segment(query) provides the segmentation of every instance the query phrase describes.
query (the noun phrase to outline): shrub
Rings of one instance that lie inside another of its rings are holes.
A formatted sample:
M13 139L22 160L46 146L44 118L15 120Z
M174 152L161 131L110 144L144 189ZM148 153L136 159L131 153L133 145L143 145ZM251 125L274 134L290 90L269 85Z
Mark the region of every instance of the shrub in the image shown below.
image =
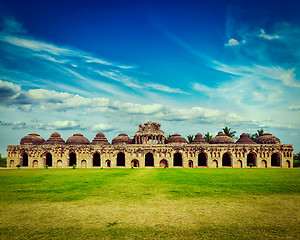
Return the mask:
M74 169L76 169L76 165L74 163L72 167Z
M250 166L251 169L253 167L253 163L249 163L248 166Z
M21 164L17 164L16 167L19 169L21 166Z
M44 168L47 169L48 169L48 165L45 165Z

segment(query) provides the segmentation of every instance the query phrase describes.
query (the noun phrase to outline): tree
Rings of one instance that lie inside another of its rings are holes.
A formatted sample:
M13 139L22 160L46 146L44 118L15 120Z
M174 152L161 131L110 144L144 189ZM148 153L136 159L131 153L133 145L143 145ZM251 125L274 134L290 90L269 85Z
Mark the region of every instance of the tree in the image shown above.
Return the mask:
M265 130L261 129L256 131L258 132L254 134L252 134L248 133L249 138L253 141L255 141L256 138L263 135L264 131Z
M295 154L294 154L293 158L294 162L293 166L296 167L300 167L300 152L299 152Z
M204 139L207 140L205 141L209 143L212 138L212 134L211 136L209 132L208 132L204 135Z
M231 128L228 128L227 125L224 129L223 127L223 133L228 136L234 139L238 139L235 137L236 131L231 131Z
M189 143L191 143L194 139L194 135L189 135L187 136L188 142Z

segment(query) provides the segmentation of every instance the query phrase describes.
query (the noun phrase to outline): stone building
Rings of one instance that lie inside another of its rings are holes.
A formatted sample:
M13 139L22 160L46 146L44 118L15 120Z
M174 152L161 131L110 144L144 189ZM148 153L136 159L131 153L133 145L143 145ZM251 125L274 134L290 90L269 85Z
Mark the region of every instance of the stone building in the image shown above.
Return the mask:
M143 125L139 124L139 129L136 133L133 138L123 133L114 138L110 144L103 133L99 132L91 142L81 134L77 133L70 137L65 142L61 137L59 133L55 132L46 141L36 133L32 133L22 138L19 145L9 145L7 148L7 167L14 167L19 163L22 167L37 168L42 168L46 165L53 168L67 168L75 165L80 168L105 167L103 168L128 167L178 167L191 168L195 167L200 168L245 168L251 166L259 168L269 168L273 167L282 168L289 168L293 166L293 146L289 144L282 144L278 138L268 133L266 133L259 137L254 142L250 140L247 134L242 133L236 143L235 141L221 132L208 143L203 139L202 134L197 133L193 142L188 143L186 139L178 134L174 134L167 139L159 123L148 122Z

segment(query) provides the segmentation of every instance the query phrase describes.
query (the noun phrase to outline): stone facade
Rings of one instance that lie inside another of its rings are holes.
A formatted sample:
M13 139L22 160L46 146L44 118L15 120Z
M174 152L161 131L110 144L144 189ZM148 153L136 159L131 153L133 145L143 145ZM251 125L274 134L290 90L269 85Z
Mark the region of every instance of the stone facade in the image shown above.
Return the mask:
M139 131L135 134L133 139L129 137L125 134L121 134L112 140L112 145L108 142L103 133L98 133L93 141L91 142L81 134L75 134L65 142L61 137L59 133L53 133L50 138L46 141L37 134L30 134L21 139L20 145L11 145L7 147L7 167L13 168L19 163L22 167L35 168L42 168L46 165L53 168L65 168L72 167L74 163L78 168L104 167L102 168L117 167L129 168L132 167L182 167L187 168L191 167L206 168L245 168L253 164L253 167L262 168L278 167L285 168L289 168L293 166L293 146L289 144L281 144L279 139L267 133L256 139L256 142L251 141L247 134L242 134L240 138L236 143L229 137L224 134L219 134L210 141L210 143L206 143L201 134L196 134L195 140L191 143L187 143L186 139L178 134L172 135L168 140L161 129L159 123L148 122L143 125L139 124Z

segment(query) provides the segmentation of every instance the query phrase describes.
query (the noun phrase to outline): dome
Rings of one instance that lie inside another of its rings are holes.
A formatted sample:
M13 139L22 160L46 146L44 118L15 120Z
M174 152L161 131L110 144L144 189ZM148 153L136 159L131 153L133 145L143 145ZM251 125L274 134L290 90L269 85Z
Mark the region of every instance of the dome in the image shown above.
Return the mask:
M32 145L43 144L45 141L45 139L44 139L39 135L35 133L32 133L22 138L20 142L20 145Z
M180 143L179 144L183 143L187 143L187 140L179 134L174 134L168 139L167 143L174 143L172 144L176 143Z
M223 133L217 133L219 134L215 137L211 139L209 143L212 144L230 144L234 143L234 140L230 137L226 135Z
M74 145L79 144L88 144L90 143L88 139L81 134L77 133L78 134L75 134L67 139L66 144Z
M269 133L264 133L263 135L256 138L255 141L256 143L261 144L279 144L281 143L279 138L276 137Z
M43 144L65 144L65 141L62 139L60 134L56 132L54 132L54 134L53 132L48 140L45 140L47 141Z
M194 141L193 139L192 144L207 144L206 140L203 138L201 133L197 133L195 136Z
M237 140L236 144L257 144L249 138L248 134L244 133L243 133L239 136L241 137Z
M131 144L133 140L129 137L128 136L128 135L123 133L121 134L120 134L112 140L112 144Z
M108 145L110 144L105 136L102 132L99 132L95 137L91 143L91 144L96 145L96 144L99 145Z

